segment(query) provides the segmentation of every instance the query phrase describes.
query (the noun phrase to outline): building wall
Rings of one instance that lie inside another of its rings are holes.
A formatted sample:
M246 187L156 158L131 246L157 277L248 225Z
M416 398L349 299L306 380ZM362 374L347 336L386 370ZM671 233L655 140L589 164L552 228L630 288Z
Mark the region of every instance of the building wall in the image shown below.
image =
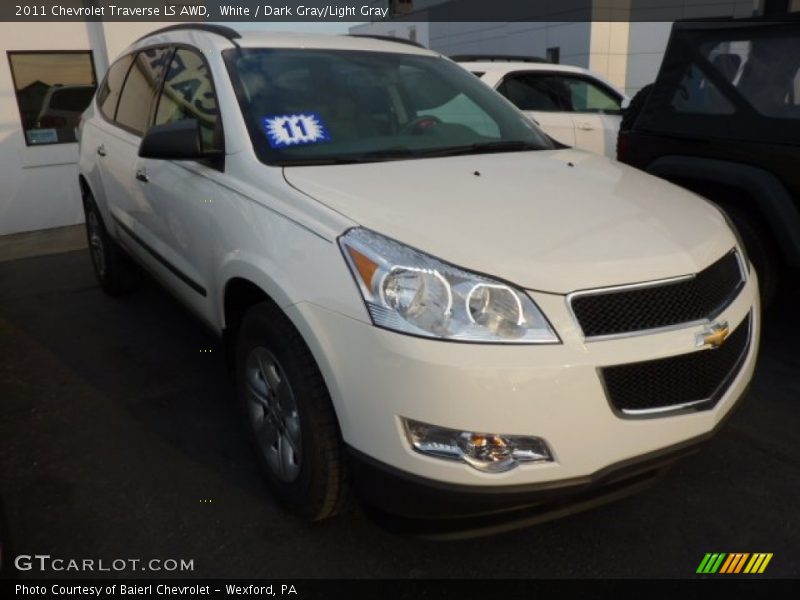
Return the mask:
M446 55L467 54L501 54L545 57L549 48L559 48L560 63L592 69L625 91L636 91L638 83L628 84L631 74L636 82L647 79L645 83L652 81L661 56L647 57L648 51L663 52L670 27L669 23L655 23L653 30L659 30L653 41L654 48L640 42L638 37L630 41L635 25L627 22L595 22L502 22L494 23L436 22L419 24L425 33L417 38L419 42ZM395 21L366 23L350 29L354 33L388 34L406 38L406 23Z
M624 90L626 88L627 68L630 51L629 47L630 23L622 21L597 21L591 23L589 69L603 76L619 88Z
M589 68L603 76L631 96L642 87L656 79L672 24L665 21L647 21L646 18L663 19L678 12L684 18L723 16L747 17L761 9L764 0L617 0L606 2L598 0L593 7L592 23L536 22L482 22L478 23L438 22L430 23L426 45L445 54L512 54L545 56L547 48L560 47L560 63ZM399 37L407 37L403 32L404 23L388 21L363 24L352 29L361 33L393 33ZM446 0L415 0L414 9L423 9L440 4ZM793 10L800 10L800 0L791 0ZM564 2L563 10L568 11L570 4Z
M662 61L671 30L671 23L655 22L638 22L630 24L628 43L628 54L624 88L627 94L632 97L638 90L655 80Z
M92 50L98 82L103 77L108 64L117 54L138 37L149 31L168 24L138 23L51 23L47 22L27 23L0 23L0 156L0 235L77 224L83 220L76 166L78 155L77 143L42 146L26 146L6 51L17 50Z
M590 58L591 23L557 22L538 22L470 23L436 22L430 24L429 47L445 54L506 54L536 56L545 57L548 48L555 47L560 48L560 63L588 67Z
M429 23L425 22L381 21L366 23L355 26L349 28L349 32L355 34L360 34L381 35L406 39L413 39L415 36L417 43L430 48L429 29Z

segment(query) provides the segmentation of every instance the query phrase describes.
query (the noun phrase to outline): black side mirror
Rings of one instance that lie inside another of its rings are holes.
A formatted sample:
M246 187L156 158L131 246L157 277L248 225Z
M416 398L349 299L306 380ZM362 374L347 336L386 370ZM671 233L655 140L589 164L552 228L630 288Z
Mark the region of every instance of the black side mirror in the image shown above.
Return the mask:
M200 160L218 157L222 153L215 151L204 151L198 121L194 119L186 119L154 126L147 131L140 144L138 155L143 158L170 160Z

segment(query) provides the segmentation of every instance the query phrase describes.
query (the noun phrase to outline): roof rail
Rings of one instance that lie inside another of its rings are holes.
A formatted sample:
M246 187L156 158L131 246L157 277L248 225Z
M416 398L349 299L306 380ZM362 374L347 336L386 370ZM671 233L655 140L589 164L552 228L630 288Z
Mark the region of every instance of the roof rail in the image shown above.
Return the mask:
M427 49L426 47L419 43L408 39L385 35L369 34L344 34L350 37L369 38L383 41L394 42L414 46L420 48Z
M547 63L552 62L545 58L532 56L504 55L476 54L470 54L466 55L454 55L449 57L456 62L475 62L479 61L500 62L504 61L511 62Z
M235 44L235 40L242 37L235 29L226 26L198 23L180 23L155 30L142 36L135 41L138 42L148 37L172 31L183 30L194 30L203 31L220 35L224 37Z

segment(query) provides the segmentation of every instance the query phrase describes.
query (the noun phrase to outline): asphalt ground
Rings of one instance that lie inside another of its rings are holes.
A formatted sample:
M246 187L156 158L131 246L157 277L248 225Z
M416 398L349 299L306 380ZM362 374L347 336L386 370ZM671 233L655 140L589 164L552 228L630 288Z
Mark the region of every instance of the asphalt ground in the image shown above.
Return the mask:
M463 578L482 577L692 577L705 552L774 552L765 577L800 576L800 510L800 291L786 292L766 323L757 373L749 395L716 438L698 454L675 465L654 487L618 502L533 527L487 538L452 541L430 541L388 531L358 506L348 514L320 524L306 524L280 510L259 478L255 461L244 443L220 344L166 293L147 279L134 294L123 299L108 299L96 286L86 250L0 263L0 534L7 573L11 556L36 553L71 559L168 558L193 560L194 571L172 576L296 578L315 577ZM42 577L41 572L16 572L19 577Z

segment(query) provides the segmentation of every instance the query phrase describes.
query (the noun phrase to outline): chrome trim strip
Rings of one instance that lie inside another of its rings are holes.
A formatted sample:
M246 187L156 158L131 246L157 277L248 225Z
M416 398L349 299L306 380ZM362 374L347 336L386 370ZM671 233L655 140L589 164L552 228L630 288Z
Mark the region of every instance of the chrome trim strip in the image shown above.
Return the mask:
M674 412L678 411L708 402L710 398L704 399L673 405L648 409L622 409L619 411L627 415L635 416Z
M741 255L736 246L717 260L720 260L732 252L736 256L741 279L735 290L727 302L721 306L719 310L702 319L659 327L612 334L589 336L584 335L584 342L604 341L662 333L709 324L729 306L747 282L747 278ZM638 283L627 284L574 291L566 295L567 309L582 335L583 330L579 320L572 307L573 298L592 295L603 295L620 291L635 289L642 289L675 283L695 278L697 273Z
M741 283L743 287L748 282L749 276L749 267L747 266L745 258L743 254L739 249L738 244L733 250L737 259L739 266L741 278Z

